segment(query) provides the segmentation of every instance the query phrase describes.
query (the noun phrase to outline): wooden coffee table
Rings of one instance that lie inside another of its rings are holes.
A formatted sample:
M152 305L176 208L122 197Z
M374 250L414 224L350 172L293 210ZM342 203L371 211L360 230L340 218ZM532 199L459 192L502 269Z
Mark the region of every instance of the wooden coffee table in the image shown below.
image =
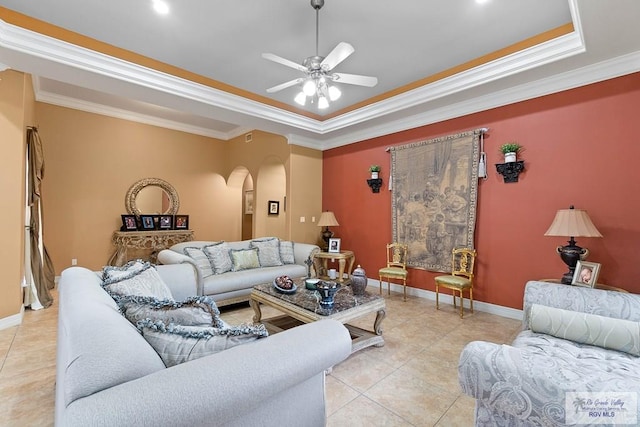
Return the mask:
M366 293L362 296L354 296L350 286L343 285L335 294L334 308L329 312L320 307L319 301L320 297L317 291L306 290L303 279L296 279L295 282L298 288L294 294L284 294L275 289L272 283L258 285L253 288L249 302L255 313L253 319L255 323L263 323L271 333L275 333L298 325L324 319L333 319L345 324L352 337L352 353L366 347L373 346L380 347L384 345L381 324L386 315L386 307L384 298L376 294ZM371 313L376 313L372 332L346 323ZM284 315L262 320L261 304L272 307L283 313Z

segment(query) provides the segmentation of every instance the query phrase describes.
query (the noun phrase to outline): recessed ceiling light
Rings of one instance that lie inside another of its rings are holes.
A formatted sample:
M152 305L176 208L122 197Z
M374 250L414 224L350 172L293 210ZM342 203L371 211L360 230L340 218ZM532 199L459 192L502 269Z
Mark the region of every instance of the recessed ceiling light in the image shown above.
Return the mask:
M490 0L474 0L477 2L475 3L482 4L486 3Z
M164 15L168 14L169 12L169 7L167 3L165 1L161 0L152 0L154 10L159 14Z

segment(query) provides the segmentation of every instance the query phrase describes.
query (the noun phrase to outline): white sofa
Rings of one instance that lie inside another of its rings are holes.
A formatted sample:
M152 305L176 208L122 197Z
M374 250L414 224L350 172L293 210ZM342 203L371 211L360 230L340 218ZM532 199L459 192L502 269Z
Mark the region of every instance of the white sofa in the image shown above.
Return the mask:
M160 251L158 255L158 261L163 264L179 264L186 263L192 265L197 273L197 295L204 295L211 296L218 306L222 306L248 300L253 286L273 281L278 276L287 275L293 278L298 277L306 277L311 269L306 263L313 259L313 254L321 249L317 245L294 242L293 247L294 263L274 266L246 269L239 271L230 271L220 274L205 275L194 259L184 253L185 248L204 248L220 242L208 241L192 241L177 244L168 249ZM250 249L252 240L226 242L230 250ZM263 240L267 238L255 239L256 240Z
M585 414L572 397L573 393L588 392L587 398L604 400L601 396L614 396L621 392L632 392L640 404L640 328L640 295L532 281L525 287L523 330L510 346L478 341L468 343L461 353L458 370L460 384L464 393L476 399L475 426L561 426L573 423L575 417ZM640 405L627 401L628 416L634 416L640 424ZM601 424L604 419L593 418L579 425ZM592 416L598 417L597 409Z
M325 425L325 370L345 359L351 353L351 340L347 329L337 321L325 320L308 324L204 357L167 368L160 357L131 322L122 315L113 299L102 287L99 275L83 267L72 267L63 271L59 284L59 305L55 421L56 426L296 426L319 427ZM156 269L177 301L195 295L196 277L190 265L161 265Z

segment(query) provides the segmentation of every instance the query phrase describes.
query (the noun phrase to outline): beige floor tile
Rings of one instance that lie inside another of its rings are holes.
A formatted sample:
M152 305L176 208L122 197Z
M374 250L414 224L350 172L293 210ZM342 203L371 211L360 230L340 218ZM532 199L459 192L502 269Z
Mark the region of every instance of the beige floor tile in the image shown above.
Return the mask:
M412 425L396 414L374 402L364 396L361 396L347 404L335 413L329 416L327 422L327 427L344 427L346 426L353 427L392 426L396 427L409 426Z
M0 423L4 426L40 426L53 425L55 393L55 366L31 370L26 374L0 378L0 411L3 419Z
M468 427L474 425L475 417L475 400L465 395L458 396L458 398L436 425L438 427Z
M426 382L422 379L414 376L412 372L397 370L366 391L364 395L385 408L390 409L407 421L417 426L433 426L442 417L457 398L458 394L443 390Z
M345 384L331 375L326 376L326 384L325 391L327 402L327 406L326 411L329 416L359 396L361 394Z
M357 352L341 363L335 366L331 374L333 376L354 389L361 393L367 390L394 371L395 368L388 364L375 358L364 352Z
M459 354L453 354L449 357L445 359L436 357L430 354L425 350L410 361L400 368L400 371L405 372L426 383L447 391L456 392L460 389L458 382L458 374L457 370Z

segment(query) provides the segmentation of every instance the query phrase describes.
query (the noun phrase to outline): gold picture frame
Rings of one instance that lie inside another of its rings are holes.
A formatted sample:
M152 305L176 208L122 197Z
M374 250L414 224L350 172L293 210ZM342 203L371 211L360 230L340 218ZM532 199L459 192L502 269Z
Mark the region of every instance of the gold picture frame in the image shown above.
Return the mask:
M572 280L571 284L576 286L589 287L594 288L597 283L597 281L601 265L602 264L583 261L578 261L576 265L575 271Z

